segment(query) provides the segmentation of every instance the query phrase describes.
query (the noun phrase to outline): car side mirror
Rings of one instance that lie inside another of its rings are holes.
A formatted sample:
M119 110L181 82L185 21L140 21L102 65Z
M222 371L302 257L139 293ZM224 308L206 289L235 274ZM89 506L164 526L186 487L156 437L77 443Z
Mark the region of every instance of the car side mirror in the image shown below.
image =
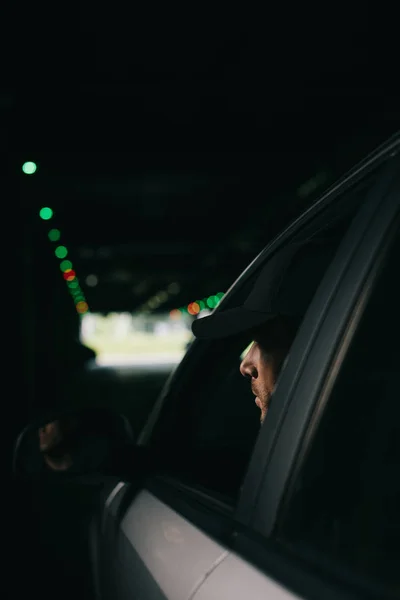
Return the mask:
M134 447L135 443L133 432L128 419L123 415L108 409L92 408L72 411L62 410L44 415L30 423L21 432L14 443L13 462L13 476L18 479L34 481L49 476L75 476L93 474L112 474L118 471L118 462L126 450Z

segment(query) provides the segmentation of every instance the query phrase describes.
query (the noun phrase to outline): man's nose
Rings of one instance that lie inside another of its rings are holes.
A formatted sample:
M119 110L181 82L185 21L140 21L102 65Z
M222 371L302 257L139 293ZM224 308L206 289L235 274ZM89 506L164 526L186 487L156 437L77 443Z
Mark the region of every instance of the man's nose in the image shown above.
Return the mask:
M244 359L242 361L240 365L240 372L244 377L251 378L254 374L254 367L252 363L249 359L249 352Z

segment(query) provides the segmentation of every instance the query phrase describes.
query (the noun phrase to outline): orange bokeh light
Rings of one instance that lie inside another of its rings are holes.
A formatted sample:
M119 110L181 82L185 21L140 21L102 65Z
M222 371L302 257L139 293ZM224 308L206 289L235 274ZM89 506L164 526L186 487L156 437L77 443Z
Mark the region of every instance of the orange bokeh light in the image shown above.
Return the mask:
M200 307L198 303L197 302L193 302L188 305L188 310L189 314L193 315L193 316L199 313L200 311Z
M87 302L83 301L81 301L76 304L76 309L79 314L83 314L87 312L89 308Z

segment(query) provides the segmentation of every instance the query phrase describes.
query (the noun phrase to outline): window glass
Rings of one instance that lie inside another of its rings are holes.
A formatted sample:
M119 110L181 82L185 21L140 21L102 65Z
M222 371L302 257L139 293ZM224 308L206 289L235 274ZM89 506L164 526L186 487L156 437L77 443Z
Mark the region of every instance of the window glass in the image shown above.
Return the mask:
M366 581L385 586L388 590L400 593L399 567L400 563L400 382L400 289L397 276L400 257L400 238L399 233L387 252L380 272L339 371L325 407L319 406L311 423L307 446L294 472L292 483L280 515L276 536L279 541L300 557L342 572L345 576L354 578L361 584Z

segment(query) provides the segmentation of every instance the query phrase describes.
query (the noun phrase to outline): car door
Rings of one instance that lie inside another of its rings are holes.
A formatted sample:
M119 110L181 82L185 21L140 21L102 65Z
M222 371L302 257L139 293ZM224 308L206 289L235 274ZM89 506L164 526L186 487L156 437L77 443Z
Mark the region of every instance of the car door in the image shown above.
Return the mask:
M396 598L400 596L398 569L400 562L400 490L398 474L400 465L400 405L398 401L400 352L398 342L400 334L400 288L396 279L400 257L400 166L397 159L387 177L381 204L377 206L347 266L343 270L348 239L344 240L336 261L326 274L326 283L342 270L342 276L328 305L320 289L313 301L285 368L290 377L282 374L268 418L256 445L248 471L236 517L247 526L239 528L229 556L210 576L196 595L196 600L226 597L239 598L247 594L252 598ZM319 313L318 330L299 373L295 353L311 339L303 334L316 317ZM281 418L278 435L271 440L273 421ZM273 447L266 467L262 460L270 443ZM255 481L256 465L264 470L259 479ZM294 387L292 369L297 371L297 382Z
M135 484L128 480L119 482L111 492L94 527L92 540L94 571L99 598L114 598L243 598L244 594L253 597L299 598L291 581L281 581L272 568L260 567L248 547L255 539L267 541L260 556L268 555L271 562L279 570L284 551L268 544L290 474L296 447L305 426L297 413L303 414L303 407L297 408L298 386L302 383L306 362L314 355L321 328L331 311L333 295L342 289L344 276L356 259L357 252L367 237L378 210L383 204L392 181L392 165L389 175L381 164L389 161L394 148L386 148L385 152L351 175L327 198L263 252L229 291L220 306L241 302L261 267L273 252L284 249L287 242L299 236L305 239L330 227L338 237L335 257L320 285L292 348L280 378L270 415L260 432L254 401L238 369L241 356L249 341L244 337L233 342L195 342L171 378L155 407L140 442L158 452L161 465L157 473ZM281 440L287 439L292 434L291 455ZM384 226L373 240L383 239ZM340 306L339 315L346 311Z

